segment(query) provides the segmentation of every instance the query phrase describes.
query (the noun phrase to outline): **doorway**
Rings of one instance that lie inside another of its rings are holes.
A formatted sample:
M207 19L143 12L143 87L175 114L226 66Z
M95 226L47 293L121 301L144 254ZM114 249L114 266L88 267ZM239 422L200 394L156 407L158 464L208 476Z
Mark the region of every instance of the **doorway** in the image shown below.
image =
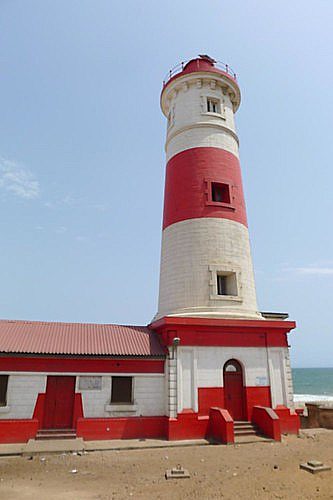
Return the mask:
M48 376L46 389L44 410L43 429L70 429L73 425L73 415L75 392L75 385L76 377L70 376Z
M234 421L239 421L244 420L244 397L243 374L242 368L239 362L233 359L231 359L225 363L223 371L224 389L225 407L229 412Z

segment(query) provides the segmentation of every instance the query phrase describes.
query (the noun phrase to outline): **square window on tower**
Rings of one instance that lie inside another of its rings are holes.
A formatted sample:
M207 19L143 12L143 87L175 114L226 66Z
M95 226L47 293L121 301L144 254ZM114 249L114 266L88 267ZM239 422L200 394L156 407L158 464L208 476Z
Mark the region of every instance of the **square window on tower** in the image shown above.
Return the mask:
M236 296L238 295L237 284L237 279L236 274L235 272L223 273L217 272L216 279L217 277L217 295Z
M207 112L221 114L221 103L219 99L216 99L208 97L207 100Z
M213 182L211 184L211 198L213 202L225 203L230 204L231 200L230 199L230 191L229 186L228 184Z

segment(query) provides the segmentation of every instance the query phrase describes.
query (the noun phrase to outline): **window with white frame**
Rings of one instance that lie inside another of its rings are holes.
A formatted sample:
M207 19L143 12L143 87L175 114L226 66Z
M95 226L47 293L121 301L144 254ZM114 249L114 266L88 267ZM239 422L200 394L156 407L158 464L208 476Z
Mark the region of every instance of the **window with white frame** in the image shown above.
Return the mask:
M241 273L238 268L234 268L229 265L209 265L210 277L210 300L228 300L240 302L242 301L241 290Z
M207 112L221 114L221 102L219 99L208 97L207 100Z

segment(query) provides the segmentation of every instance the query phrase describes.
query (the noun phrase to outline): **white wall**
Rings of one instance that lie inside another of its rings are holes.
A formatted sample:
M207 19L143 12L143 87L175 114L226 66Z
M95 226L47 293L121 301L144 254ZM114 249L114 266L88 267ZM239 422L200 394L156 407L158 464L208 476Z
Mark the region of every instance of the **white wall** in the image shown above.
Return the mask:
M37 374L35 375L20 375L14 374L9 376L7 394L7 407L0 407L0 419L28 419L32 418L38 394L39 393L44 393L46 386L46 376Z
M169 315L185 316L241 317L258 318L256 294L248 230L243 224L231 220L219 218L200 218L177 222L164 229L162 236L162 243L159 298L159 304L157 318ZM239 283L238 284L240 300L232 300L220 295L211 300L212 291L210 266L216 266L224 270L238 270Z
M133 405L110 405L111 391L111 376L102 376L102 390L78 390L79 381L77 378L77 392L82 393L83 408L85 417L105 418L110 417L135 416L159 416L165 414L165 390L164 375L141 375L135 376L133 381L134 399ZM130 377L130 374L125 375Z
M154 415L156 416L165 415L165 378L164 374L143 375L139 374L134 374L134 405L110 405L111 389L111 375L102 375L102 390L83 390L79 389L79 377L88 375L95 376L100 376L100 374L79 374L76 380L76 392L82 393L83 408L85 417L92 417L137 416L141 415L146 416ZM7 407L0 407L0 419L19 419L32 418L38 394L45 393L46 385L47 375L33 374L22 374L10 373L9 377L7 395ZM65 375L77 375L67 373ZM126 376L131 376L131 374L126 374ZM62 375L58 373L53 375Z

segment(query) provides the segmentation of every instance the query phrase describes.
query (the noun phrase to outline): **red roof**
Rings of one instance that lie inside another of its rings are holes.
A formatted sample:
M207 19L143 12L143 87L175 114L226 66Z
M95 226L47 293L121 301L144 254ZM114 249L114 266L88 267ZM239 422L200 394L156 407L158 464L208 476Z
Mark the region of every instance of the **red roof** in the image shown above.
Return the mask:
M98 355L121 356L135 356L158 357L165 356L165 352L156 333L144 326L130 326L107 324L88 324L6 320L0 320L0 352L5 353L61 354L70 355Z

